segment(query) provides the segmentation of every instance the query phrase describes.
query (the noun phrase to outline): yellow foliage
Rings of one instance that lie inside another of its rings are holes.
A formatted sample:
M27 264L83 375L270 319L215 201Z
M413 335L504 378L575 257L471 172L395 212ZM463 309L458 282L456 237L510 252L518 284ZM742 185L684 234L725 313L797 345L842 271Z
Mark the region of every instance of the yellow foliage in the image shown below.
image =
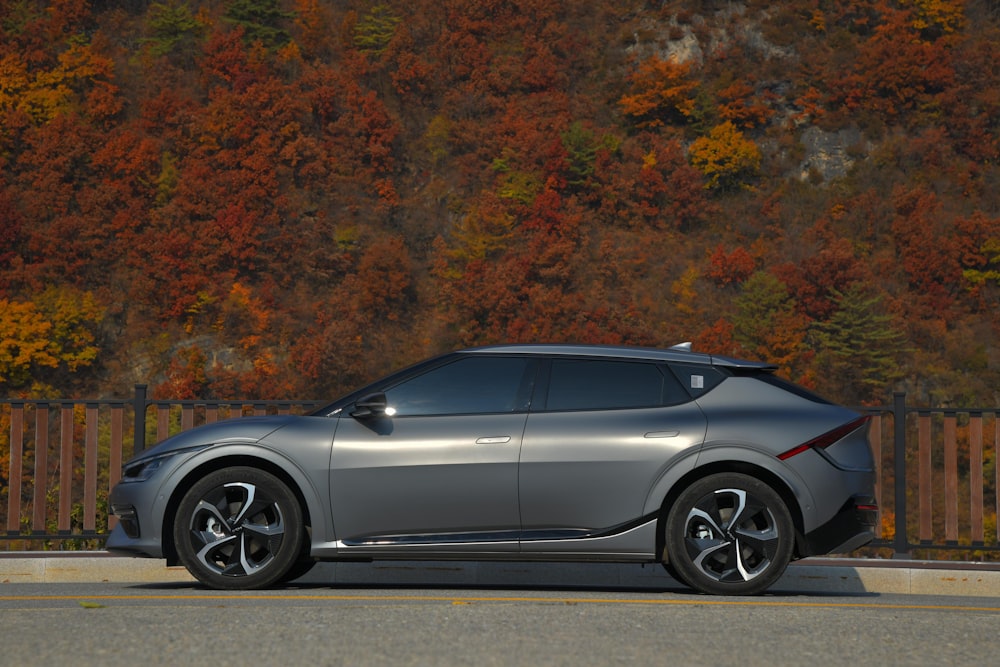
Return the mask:
M727 121L711 130L708 135L699 138L693 142L689 150L689 159L693 167L699 170L707 178L706 189L724 189L736 185L743 179L754 175L758 172L761 160L761 152L754 142L743 135L733 123Z
M673 308L679 313L689 315L694 314L698 311L695 306L698 302L698 294L695 287L695 283L699 277L699 271L694 267L689 267L680 277L671 284L671 293L674 298Z
M49 336L52 326L37 309L33 303L13 302L0 298L0 385L20 386L29 379L32 367L37 366L56 367L59 361L49 350Z
M100 321L104 312L90 293L82 293L70 288L57 288L53 287L40 294L34 303L0 299L0 386L21 387L38 380L36 376L42 368L56 368L62 365L71 373L91 364L97 357L99 349L95 344L94 325Z
M455 241L451 255L456 259L468 260L489 258L508 247L512 237L516 219L500 207L484 205L463 216L456 225L453 234Z
M48 122L58 115L68 112L82 103L84 92L96 84L109 82L113 77L113 61L97 54L87 44L71 43L69 47L58 55L58 64L51 68L31 71L20 54L10 53L0 59L0 111L13 110L23 111L40 123Z
M965 17L964 10L964 2L944 0L902 0L901 5L913 7L914 17L911 22L911 26L918 31L935 31L941 34L952 34L962 29Z

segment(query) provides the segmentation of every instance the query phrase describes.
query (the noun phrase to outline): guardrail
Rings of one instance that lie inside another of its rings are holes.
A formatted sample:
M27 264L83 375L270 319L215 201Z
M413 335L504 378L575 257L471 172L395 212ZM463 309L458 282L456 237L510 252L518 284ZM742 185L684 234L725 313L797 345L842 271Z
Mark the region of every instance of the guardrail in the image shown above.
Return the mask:
M115 520L107 511L107 494L119 479L122 463L150 443L195 426L234 416L306 412L323 404L317 401L172 401L147 399L146 385L137 385L131 400L0 400L0 547L67 550L100 548ZM1000 468L996 462L1000 439L1000 408L972 409L907 407L905 394L896 393L890 406L862 408L872 416L870 437L877 466L876 494L883 516L873 548L896 557L911 557L915 551L932 557L1000 557L996 520L1000 509Z

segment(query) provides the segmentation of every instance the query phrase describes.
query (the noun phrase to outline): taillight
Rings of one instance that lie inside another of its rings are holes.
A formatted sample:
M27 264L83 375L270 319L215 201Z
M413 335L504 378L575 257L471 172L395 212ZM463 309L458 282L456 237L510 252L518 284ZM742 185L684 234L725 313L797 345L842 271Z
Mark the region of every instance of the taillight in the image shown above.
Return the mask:
M778 455L778 460L786 460L810 449L824 449L834 444L855 430L864 425L872 418L869 416L862 416L850 422L825 433L805 443L799 445Z

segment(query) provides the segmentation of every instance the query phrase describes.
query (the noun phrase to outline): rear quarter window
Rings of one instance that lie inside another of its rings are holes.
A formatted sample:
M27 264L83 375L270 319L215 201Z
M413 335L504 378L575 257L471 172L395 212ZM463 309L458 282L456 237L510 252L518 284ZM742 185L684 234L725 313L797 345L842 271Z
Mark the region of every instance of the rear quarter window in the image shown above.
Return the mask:
M674 378L669 375L656 363L626 362L611 360L588 360L556 359L552 361L545 406L545 410L589 410L652 407L683 402L690 399Z
M669 367L685 391L693 398L701 396L720 384L729 375L717 368L709 365L676 363L670 363Z

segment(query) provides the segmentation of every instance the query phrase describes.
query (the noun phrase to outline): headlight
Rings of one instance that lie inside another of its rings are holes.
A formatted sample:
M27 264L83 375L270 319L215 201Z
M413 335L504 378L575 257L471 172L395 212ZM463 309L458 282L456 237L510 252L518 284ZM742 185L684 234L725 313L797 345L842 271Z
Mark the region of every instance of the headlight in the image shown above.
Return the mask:
M148 479L168 460L174 456L177 452L170 452L172 453L151 457L130 462L124 466L121 482L133 482L144 481Z
M210 445L203 445L197 447L173 451L166 453L137 459L126 463L123 467L121 482L141 482L147 480L168 461L175 456L182 454L187 454L204 449Z

